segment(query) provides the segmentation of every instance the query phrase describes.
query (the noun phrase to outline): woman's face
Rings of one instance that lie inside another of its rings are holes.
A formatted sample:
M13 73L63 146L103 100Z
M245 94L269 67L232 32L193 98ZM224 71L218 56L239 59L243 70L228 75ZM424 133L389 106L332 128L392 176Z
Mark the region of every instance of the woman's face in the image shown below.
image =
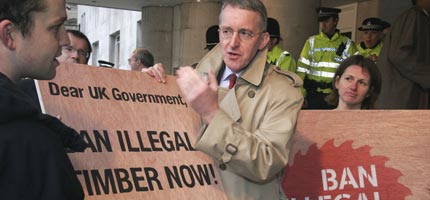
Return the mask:
M370 76L367 70L363 69L360 65L350 65L341 76L336 78L336 82L335 85L338 90L339 94L339 103L338 107L341 107L351 109L360 109L363 101L368 95L370 84Z

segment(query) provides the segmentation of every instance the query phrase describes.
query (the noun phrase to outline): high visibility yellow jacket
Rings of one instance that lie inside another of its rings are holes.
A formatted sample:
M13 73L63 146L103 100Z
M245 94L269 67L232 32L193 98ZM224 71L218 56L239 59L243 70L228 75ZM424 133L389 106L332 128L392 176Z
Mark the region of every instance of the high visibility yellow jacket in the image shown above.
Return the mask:
M381 40L374 48L370 49L371 48L366 48L363 42L359 43L356 47L358 51L358 54L363 56L367 58L371 55L373 55L373 54L379 57L380 52L384 44L385 43Z
M279 44L275 46L274 46L270 52L268 52L267 63L278 66L285 70L293 72L296 72L296 67L297 69L296 62L292 56L288 51L283 51Z
M317 84L316 87L309 88L304 84L305 90L315 89L318 92L328 94L331 92L331 86L330 84L337 68L342 61L357 52L354 42L345 36L342 35L338 32L330 39L322 32L318 35L311 36L306 42L302 50L300 57L298 61L296 73L304 80L307 79ZM302 91L305 93L310 91Z

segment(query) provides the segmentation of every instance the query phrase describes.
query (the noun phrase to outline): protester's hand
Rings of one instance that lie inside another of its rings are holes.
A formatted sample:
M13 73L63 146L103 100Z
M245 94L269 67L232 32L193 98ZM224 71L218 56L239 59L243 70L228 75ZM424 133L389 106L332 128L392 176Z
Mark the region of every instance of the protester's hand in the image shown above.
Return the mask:
M167 78L164 67L162 63L158 63L153 66L148 68L143 68L142 71L146 73L152 77L154 77L158 82L162 83L166 83L166 78Z
M212 120L216 113L219 109L218 100L218 84L215 76L213 72L210 72L201 76L191 67L188 66L179 68L176 72L177 76L177 83L179 88L188 104L202 117L206 124L209 124Z

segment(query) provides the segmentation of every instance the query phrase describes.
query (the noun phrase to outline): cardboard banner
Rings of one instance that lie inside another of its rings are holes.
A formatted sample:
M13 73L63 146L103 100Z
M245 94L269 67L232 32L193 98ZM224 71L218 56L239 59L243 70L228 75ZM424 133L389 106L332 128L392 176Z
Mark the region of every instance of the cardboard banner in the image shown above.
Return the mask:
M398 111L376 110L374 111L302 111L297 125L297 130L293 140L293 149L290 154L289 163L285 170L286 175L283 182L283 187L288 199L293 200L338 200L342 199L367 200L377 200L430 199L430 111Z
M226 199L218 173L211 158L197 151L193 147L199 129L200 119L188 106L180 94L173 76L168 76L168 84L161 84L144 73L86 66L75 64L71 65L67 64L57 68L57 77L50 81L39 81L40 98L47 113L55 116L60 115L65 123L77 130L91 146L83 153L69 153L70 157L86 194L87 199ZM296 132L293 138L293 148L290 153L289 162L285 169L286 175L283 181L284 192L289 200L335 200L346 199L371 200L430 199L430 111L301 111Z
M54 80L46 81L38 81L39 93L39 98L46 113L55 116L60 115L63 122L78 131L91 146L83 153L68 153L86 194L86 199L125 199L226 199L222 186L220 178L211 158L202 153L195 150L193 146L199 130L200 119L185 102L178 89L174 77L169 76L167 80L168 84L161 84L144 73L86 66L77 64L62 64L57 70L57 75Z

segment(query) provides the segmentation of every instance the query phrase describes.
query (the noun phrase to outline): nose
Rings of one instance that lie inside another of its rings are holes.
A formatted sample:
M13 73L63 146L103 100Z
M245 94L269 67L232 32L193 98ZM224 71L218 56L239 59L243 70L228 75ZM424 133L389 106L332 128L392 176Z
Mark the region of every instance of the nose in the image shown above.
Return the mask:
M237 48L235 47L239 46L240 40L238 32L234 32L230 40L230 41L229 45L233 48Z
M68 35L64 26L65 25L61 26L59 33L59 42L60 46L66 46L70 45L70 41Z
M370 35L369 34L365 34L364 37L365 40L369 40L370 39Z
M61 56L62 54L62 47L70 45L70 41L67 33L65 29L64 25L61 27L60 27L56 37L57 37L59 46L58 47L56 57Z
M71 55L72 58L77 59L79 58L78 50L73 50L70 55Z
M354 81L351 85L350 88L351 90L356 91L357 89L358 83L359 85L358 81Z

